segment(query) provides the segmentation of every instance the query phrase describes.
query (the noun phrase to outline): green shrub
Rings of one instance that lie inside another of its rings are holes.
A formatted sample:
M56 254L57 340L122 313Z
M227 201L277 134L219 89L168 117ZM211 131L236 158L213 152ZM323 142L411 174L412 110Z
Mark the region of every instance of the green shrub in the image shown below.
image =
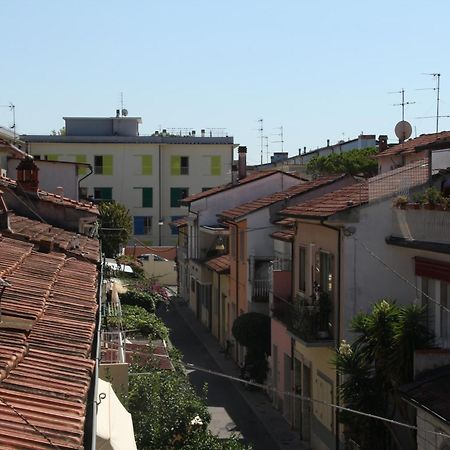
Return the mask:
M156 308L156 303L157 299L156 295L131 288L124 293L120 295L120 300L123 305L137 306L143 308L149 312L154 312Z

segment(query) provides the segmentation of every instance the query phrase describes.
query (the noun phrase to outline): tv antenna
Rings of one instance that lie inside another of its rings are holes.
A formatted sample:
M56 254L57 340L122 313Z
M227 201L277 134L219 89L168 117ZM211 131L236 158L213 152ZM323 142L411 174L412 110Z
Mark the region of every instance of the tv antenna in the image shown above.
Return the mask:
M121 116L124 117L128 116L128 110L124 108L124 99L123 92L120 93L121 99L121 107L120 112L121 110Z
M264 142L263 144L264 139L263 126L263 118L258 119L258 121L260 125L258 129L258 130L260 133L260 160L261 166L263 163L263 148Z
M405 91L403 88L399 91L388 92L390 93L388 94L401 94L401 103L395 104L392 105L395 106L401 106L402 108L402 122L404 122L405 108L406 104L407 105L415 104L417 102L405 102Z
M273 141L273 143L281 143L281 152L284 152L284 139L283 126L282 126L275 128L281 131L275 135L280 137L280 140L278 141Z
M439 113L440 101L440 80L441 74L439 73L423 73L423 75L425 75L432 76L436 81L436 86L432 88L420 88L416 90L432 90L436 91L436 115L434 116L426 116L418 117L418 119L422 119L435 118L436 120L436 133L440 132L439 131L439 118L444 117L450 117L450 115L440 115Z
M264 136L265 143L266 153L266 158L268 164L270 162L269 153L269 138L268 136Z
M14 143L16 139L16 129L15 110L15 105L11 102L7 105L0 105L0 107L2 107L9 108L9 109L12 113L13 118L13 122L11 126L9 128L13 130L14 136Z

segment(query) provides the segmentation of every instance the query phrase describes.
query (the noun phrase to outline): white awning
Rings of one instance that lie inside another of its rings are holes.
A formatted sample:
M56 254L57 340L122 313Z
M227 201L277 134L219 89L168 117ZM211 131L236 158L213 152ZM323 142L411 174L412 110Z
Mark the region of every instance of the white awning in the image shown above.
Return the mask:
M99 378L98 383L98 395L105 394L106 397L102 399L98 406L97 417L97 427L96 450L137 450L135 439L131 414L123 406L113 390L111 384Z

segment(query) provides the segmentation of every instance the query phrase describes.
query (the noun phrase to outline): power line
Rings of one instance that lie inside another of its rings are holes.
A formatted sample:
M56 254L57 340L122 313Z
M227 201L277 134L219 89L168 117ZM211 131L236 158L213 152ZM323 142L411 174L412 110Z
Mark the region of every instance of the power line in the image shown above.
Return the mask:
M317 403L328 407L358 415L404 427L415 431L419 431L419 427L402 422L401 422L381 416L357 410L321 400L287 391L283 391L282 393L287 396L313 403ZM258 382L244 380L240 378L220 372L198 366L196 364L181 362L186 368L196 370L243 384L252 386L278 394L278 392L276 388ZM422 431L444 438L450 438L450 435L445 433L431 430L423 429ZM129 373L129 376L148 375L152 375L154 372L137 372L133 373ZM161 356L166 357L165 355L154 355L158 357Z

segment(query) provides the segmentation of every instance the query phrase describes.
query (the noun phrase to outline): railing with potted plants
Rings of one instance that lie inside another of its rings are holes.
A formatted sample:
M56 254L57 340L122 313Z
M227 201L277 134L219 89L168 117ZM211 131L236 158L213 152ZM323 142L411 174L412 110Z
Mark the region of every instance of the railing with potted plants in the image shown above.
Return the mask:
M330 320L332 309L332 302L329 294L321 290L317 284L314 292L309 299L297 295L292 304L286 301L276 301L273 307L272 312L274 317L284 323L291 332L307 342L313 342L331 339L331 332L332 326Z
M393 205L400 209L423 209L450 211L450 197L445 195L435 187L429 187L423 192L414 194L411 200L406 195L400 195L394 200Z

